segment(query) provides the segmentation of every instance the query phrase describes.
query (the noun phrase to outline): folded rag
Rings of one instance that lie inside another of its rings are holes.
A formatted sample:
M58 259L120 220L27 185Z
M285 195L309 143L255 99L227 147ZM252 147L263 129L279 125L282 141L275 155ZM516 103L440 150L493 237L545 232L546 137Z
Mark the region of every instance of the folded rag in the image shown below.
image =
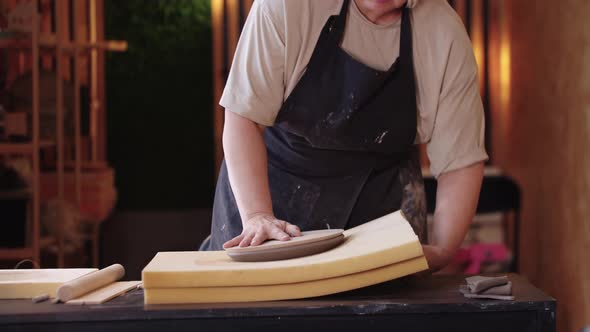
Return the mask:
M492 287L503 285L507 284L509 281L507 277L508 276L492 277L477 276L473 276L465 279L467 283L468 290L472 293L479 293L483 291Z
M480 299L483 298L503 300L513 300L515 296L512 296L512 283L508 280L507 276L493 277L474 276L466 278L467 285L460 286L460 291L468 298L476 298Z
M509 280L505 285L495 286L487 289L477 294L482 295L502 295L506 296L508 295L512 295L512 284Z

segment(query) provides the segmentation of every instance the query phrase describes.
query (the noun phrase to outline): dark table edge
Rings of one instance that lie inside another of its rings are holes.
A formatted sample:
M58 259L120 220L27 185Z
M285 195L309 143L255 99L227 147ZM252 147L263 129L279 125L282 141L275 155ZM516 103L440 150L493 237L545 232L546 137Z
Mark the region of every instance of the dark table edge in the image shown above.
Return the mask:
M502 304L497 301L476 302L459 304L453 303L420 304L390 303L360 303L353 305L348 304L327 306L286 307L263 308L259 307L245 308L233 308L193 309L164 305L137 307L118 312L116 311L117 307L104 307L96 309L90 308L82 314L79 312L47 313L13 316L0 316L0 326L5 325L36 323L57 323L111 321L164 320L172 319L177 320L230 318L235 319L293 317L326 317L345 316L350 317L359 316L445 313L490 312L512 312L535 311L547 318L544 314L555 315L556 301L553 299L545 301L536 301ZM104 313L108 313L108 319L104 318Z

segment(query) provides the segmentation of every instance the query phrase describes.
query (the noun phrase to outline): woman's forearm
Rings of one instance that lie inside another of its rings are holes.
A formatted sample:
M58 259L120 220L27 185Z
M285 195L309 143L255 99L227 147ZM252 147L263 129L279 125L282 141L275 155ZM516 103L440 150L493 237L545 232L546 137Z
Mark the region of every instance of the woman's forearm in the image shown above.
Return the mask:
M448 172L439 176L438 180L435 213L434 214L433 233L429 243L438 248L445 261L444 265L453 258L452 257L463 241L473 219L477 206L483 175L483 161L461 169Z
M267 153L262 133L264 129L254 122L229 111L225 111L225 121L223 135L223 146L225 154L225 159L230 182L243 223L254 215L260 213L272 214L272 206L267 173Z

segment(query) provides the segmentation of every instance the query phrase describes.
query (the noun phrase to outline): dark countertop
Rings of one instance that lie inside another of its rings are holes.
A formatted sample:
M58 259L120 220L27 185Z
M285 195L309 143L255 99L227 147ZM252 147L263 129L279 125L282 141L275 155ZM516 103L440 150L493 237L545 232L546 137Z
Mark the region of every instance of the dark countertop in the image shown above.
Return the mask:
M511 274L510 278L513 283L514 300L510 301L465 299L458 290L459 285L464 283L464 276L432 276L421 278L408 278L385 283L357 290L318 298L297 300L266 302L176 305L143 305L143 290L135 290L121 296L101 305L74 306L47 302L34 304L29 300L0 300L0 328L21 326L18 330L25 330L25 326L52 327L65 325L74 326L82 326L92 323L107 323L111 326L127 322L134 322L135 326L141 322L151 322L149 326L156 327L155 321L190 321L200 326L205 321L218 321L218 326L236 319L250 319L256 321L281 320L285 322L298 317L309 319L337 318L390 316L391 317L413 317L413 322L419 317L425 318L430 314L448 321L454 316L465 317L469 312L474 317L480 314L503 313L491 322L502 323L497 319L512 319L511 313L521 318L513 320L518 325L519 319L532 331L553 331L555 323L555 300L533 286L520 276Z

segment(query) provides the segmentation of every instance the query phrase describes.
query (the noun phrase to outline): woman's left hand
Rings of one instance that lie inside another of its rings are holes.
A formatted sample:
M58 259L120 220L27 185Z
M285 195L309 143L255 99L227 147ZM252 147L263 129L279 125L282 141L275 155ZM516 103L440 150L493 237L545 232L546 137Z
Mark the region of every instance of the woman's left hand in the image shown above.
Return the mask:
M451 261L453 257L454 252L439 246L431 245L423 245L423 251L429 266L429 272L433 273L446 267Z

